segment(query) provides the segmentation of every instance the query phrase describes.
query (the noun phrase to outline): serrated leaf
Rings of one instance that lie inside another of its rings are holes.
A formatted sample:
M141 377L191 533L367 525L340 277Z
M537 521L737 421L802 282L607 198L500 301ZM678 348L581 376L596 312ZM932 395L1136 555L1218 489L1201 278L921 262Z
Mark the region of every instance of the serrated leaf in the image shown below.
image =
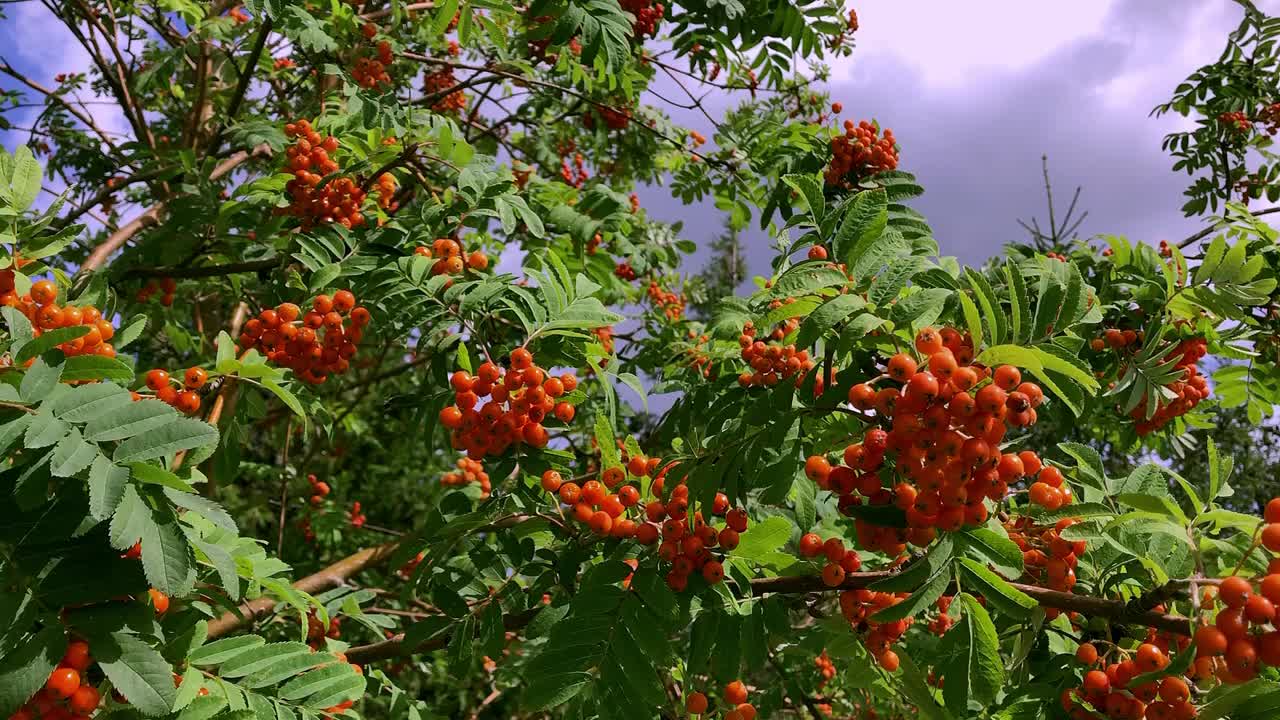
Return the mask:
M124 493L129 476L128 470L113 463L105 456L99 455L93 460L90 470L88 482L89 492L89 510L91 515L98 520L104 520L113 515Z
M179 451L217 444L219 435L218 430L207 423L191 418L178 418L159 427L155 427L125 440L118 445L113 455L113 460L120 463L166 457Z
M176 698L176 689L173 682L173 668L157 651L137 636L121 632L110 634L111 641L107 648L95 643L94 655L99 667L111 682L113 687L133 706L146 715L163 715L170 711Z
M853 314L866 307L866 303L860 296L853 294L841 294L833 297L815 308L804 320L796 337L795 343L798 348L811 347L815 342L838 324L843 322Z
M313 652L312 648L302 642L278 642L258 646L238 655L222 664L218 671L219 676L226 678L235 678L244 677L263 670L293 656L300 655L308 655Z
M62 377L63 382L80 382L107 379L127 383L134 381L134 372L132 367L117 358L110 358L99 355L86 355L73 356L66 359Z
M39 336L24 344L14 357L15 364L20 364L60 345L86 335L90 329L88 325L77 325L46 330Z
M977 562L968 558L960 558L959 563L967 586L976 590L1002 613L1016 619L1025 620L1038 605L1034 599L1011 585L1005 580Z
M280 688L277 695L283 700L296 701L317 694L329 693L334 687L341 687L353 677L358 677L349 664L343 663L338 663L320 667L294 678Z
M215 666L225 662L251 649L264 645L266 641L262 637L254 635L243 635L216 640L197 649L188 656L188 660L191 664L201 667Z
M42 688L61 659L67 646L67 636L63 627L55 623L46 626L32 637L19 645L14 651L0 658L0 715L8 716L17 712L20 706ZM6 618L5 623L13 619Z
M973 348L982 348L984 339L981 319L977 307L967 293L962 291L956 294L960 304L966 327L973 341Z
M76 387L58 397L52 404L52 410L55 415L68 422L77 423L86 423L97 415L111 411L133 401L128 390L109 382L87 384Z
M997 632L985 608L971 595L963 592L958 599L962 605L962 618L946 635L947 643L952 649L952 657L942 674L946 679L943 695L947 708L953 712L967 713L970 701L986 704L994 700L1004 683L1005 675Z
M1024 568L1022 552L1018 545L1001 533L986 527L968 529L960 533L964 541L965 548L1009 578L1018 578L1022 573Z
M148 317L145 315L138 315L126 325L116 332L112 339L115 347L118 350L122 349L141 336L146 329L148 322Z
M888 218L887 195L883 189L862 192L856 195L846 208L839 227L833 239L833 253L835 258L851 268L855 266L871 246L881 235L886 227Z
M144 399L118 408L90 420L83 431L86 439L95 442L123 440L143 432L166 425L177 416L176 410L163 402L153 399Z
M167 595L180 596L190 590L194 579L190 549L185 537L179 530L173 518L158 518L153 514L149 521L142 524L141 542L143 570L149 583L156 589Z
M19 386L19 391L23 400L29 403L35 403L44 400L57 386L62 377L64 363L60 352L53 352L49 354L50 361L43 357L38 358L26 371Z
M71 477L88 467L100 456L97 445L85 441L78 430L72 428L69 433L61 439L53 449L50 464L50 473L56 477Z

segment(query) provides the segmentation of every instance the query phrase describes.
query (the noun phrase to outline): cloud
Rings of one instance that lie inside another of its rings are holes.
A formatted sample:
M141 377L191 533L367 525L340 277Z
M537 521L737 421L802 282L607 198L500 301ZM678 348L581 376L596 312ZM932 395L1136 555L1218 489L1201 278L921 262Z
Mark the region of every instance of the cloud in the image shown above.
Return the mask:
M1186 237L1203 226L1200 221L1184 218L1180 210L1188 176L1171 171L1173 160L1159 147L1164 134L1188 128L1190 121L1178 116L1148 116L1193 69L1217 59L1228 33L1240 22L1240 7L1218 0L1163 2L1112 2L1092 0L1064 3L993 2L975 6L941 1L899 2L868 0L857 5L861 28L853 56L834 63L830 93L845 106L844 118L874 118L893 129L903 147L901 168L916 174L927 193L912 204L929 218L943 251L973 264L999 252L1002 244L1027 237L1015 219L1047 216L1040 157L1047 154L1059 214L1081 185L1080 209L1090 212L1080 230L1081 234L1114 233L1149 242ZM655 189L641 196L653 216L686 221L685 235L705 245L721 231L723 216L708 205L685 209ZM766 273L771 252L763 232L751 232L751 272ZM674 110L673 117L706 133L706 121L691 112ZM1258 2L1263 12L1280 13L1280 0ZM719 96L720 108L733 98ZM702 253L689 264L701 265Z

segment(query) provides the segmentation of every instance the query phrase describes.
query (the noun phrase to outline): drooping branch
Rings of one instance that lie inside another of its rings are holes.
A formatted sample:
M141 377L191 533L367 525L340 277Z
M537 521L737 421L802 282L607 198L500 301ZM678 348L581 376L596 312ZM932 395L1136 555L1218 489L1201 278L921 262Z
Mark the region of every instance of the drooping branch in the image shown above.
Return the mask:
M294 583L293 588L313 595L342 585L352 576L369 567L382 563L392 555L399 543L390 543L362 550ZM263 597L240 605L241 614L229 612L208 623L208 639L212 640L234 631L274 608L276 601L268 597Z
M1190 636L1192 632L1191 618L1143 609L1122 601L1062 592L1024 583L1009 583L1015 588L1028 595L1043 607L1125 622L1137 623L1182 636ZM865 588L879 581L898 575L899 571L875 571L847 574L844 582L836 588L827 587L819 576L806 576L759 578L751 580L751 594L758 596L773 594L801 594ZM347 659L360 664L447 647L452 634L445 634L410 648L404 647L404 635L400 634L380 642L346 650ZM538 608L504 616L504 627L509 631L520 629L531 621Z
M160 202L151 206L110 234L104 242L92 251L79 271L81 275L100 269L112 255L139 232L158 223L163 216L167 203ZM238 151L220 162L209 175L208 180L214 181L226 175L251 158L262 156L269 156L272 152L270 146L264 143L248 151Z
M0 72L10 76L58 104L96 134L114 152L118 153L118 149L108 133L104 130L85 112L71 103L58 93L29 78L16 70L4 60L0 58Z

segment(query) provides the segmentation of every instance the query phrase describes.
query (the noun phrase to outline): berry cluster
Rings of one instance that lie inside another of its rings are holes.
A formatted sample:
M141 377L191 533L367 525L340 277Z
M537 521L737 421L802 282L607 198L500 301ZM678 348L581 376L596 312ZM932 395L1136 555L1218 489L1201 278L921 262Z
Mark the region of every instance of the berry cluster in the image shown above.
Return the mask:
M437 258L431 269L431 275L459 275L468 267L476 271L487 269L489 262L488 256L482 251L476 250L464 257L462 244L457 241L449 238L439 238L434 240L431 246L421 245L414 249L414 254L428 258Z
M376 56L357 56L352 71L353 77L360 86L366 89L377 89L381 84L390 86L392 82L387 70L394 61L391 45L388 41L382 40L377 45ZM377 26L371 23L366 23L362 28L362 34L367 39L371 40L377 35Z
M693 330L689 330L688 335L690 342L689 346L684 351L689 360L690 365L701 373L704 378L713 379L716 375L712 365L712 359L705 348L709 340L709 336L705 334L698 334Z
M155 394L155 398L172 406L187 415L194 415L199 412L201 405L201 397L197 391L204 386L208 378L207 371L198 367L190 367L184 372L180 390L175 387L176 378L171 378L170 373L162 369L153 369L147 372L145 379L146 386Z
M818 688L824 687L828 682L834 678L837 673L835 666L825 649L814 660L814 665L820 671L821 679L818 683Z
M304 381L314 384L323 383L331 373L345 373L371 318L367 309L356 305L356 298L350 290L338 290L332 297L322 294L314 298L311 311L302 316L299 306L288 302L279 304L275 309L265 309L246 323L238 343L241 350L252 348L259 350L272 362L291 369Z
M63 657L46 681L44 688L9 717L9 720L34 720L38 718L79 720L86 718L98 708L101 700L98 690L86 681L87 672L94 663L87 642L73 639L68 645Z
M291 197L290 206L275 209L278 214L292 215L301 219L304 230L316 225L336 222L347 228L361 227L367 222L360 210L367 194L351 177L338 177L320 187L322 177L338 172L341 166L330 156L340 147L337 138L332 136L322 136L314 130L308 121L304 119L285 125L285 136L298 139L286 150L286 171L295 176L285 186Z
M1176 360L1175 367L1183 371L1183 379L1171 383L1167 388L1177 396L1174 400L1161 402L1152 416L1147 420L1145 398L1131 411L1131 416L1136 420L1135 429L1139 435L1145 435L1158 430L1176 418L1186 414L1210 395L1210 389L1204 376L1199 373L1197 363L1207 352L1207 341L1203 338L1190 338L1182 341L1166 356L1165 361Z
M360 528L365 525L367 518L363 513L360 501L353 501L351 509L349 513L349 521L351 526L355 528Z
M722 720L755 720L757 712L754 706L748 702L748 692L746 687L740 680L734 680L726 685L722 693L725 709ZM704 693L695 691L687 694L685 698L685 709L692 716L702 716L709 713L710 701Z
M913 621L911 617L885 623L877 622L871 618L877 613L901 602L909 595L872 591L867 589L843 590L838 597L842 614L855 631L865 630L864 644L885 671L895 672L899 665L899 658L891 648L906 632Z
M955 596L945 595L937 599L935 606L938 613L936 617L929 621L927 627L930 632L940 637L945 634L953 625L955 621L948 613Z
M711 550L718 547L722 551L730 551L737 547L740 535L749 526L749 517L744 509L731 507L728 496L717 492L712 504L711 515L725 518L725 527L718 529L704 519L701 510L690 516L688 512L688 487L682 482L673 488L666 502L656 499L645 505L647 521L638 528L636 535L638 541L647 545L661 540L658 549L659 558L672 565L665 582L677 593L684 590L692 573L699 572L708 584L716 584L724 578L724 568L722 562L713 556ZM664 481L661 473L651 489L657 499L662 496Z
M656 35L658 23L664 18L665 9L662 3L651 0L620 0L620 4L624 10L632 14L635 18L633 25L633 36L642 41L645 36L652 37Z
M58 345L58 349L68 356L85 355L97 355L110 358L115 356L116 352L109 340L114 336L115 328L95 306L59 306L56 302L58 294L58 287L51 280L40 280L33 283L29 293L19 296L14 292L12 271L0 274L0 305L13 307L26 316L32 325L33 335L40 336L44 331L68 327L87 326L87 332L81 336Z
M568 184L576 188L581 188L590 177L589 173L585 168L585 159L581 153L574 153L572 168L568 156L562 154L562 160L560 174L563 180Z
M633 485L622 485L626 475L620 467L606 469L601 475L601 480L588 480L581 485L571 481L565 482L560 473L554 470L546 470L541 477L541 488L558 498L560 502L571 507L573 517L598 535L622 538L635 536L638 528L637 522L625 517L625 509L636 506L640 500L639 490Z
M285 57L274 59L273 66L275 70L289 69L297 66L293 58Z
M1027 574L1053 589L1064 592L1071 592L1076 583L1075 569L1081 556L1086 552L1087 543L1082 540L1070 541L1061 537L1061 532L1080 521L1070 518L1063 519L1051 526L1037 525L1030 517L1022 516L1005 524L1009 537L1021 549ZM1057 614L1058 610L1050 609L1050 619ZM1043 473L1057 469L1050 467L1044 469Z
M855 182L880 172L896 169L899 158L899 151L895 144L895 139L890 129L885 129L882 138L878 126L864 120L855 125L847 119L844 123L845 134L834 137L831 141L833 156L824 173L825 183L848 188Z
M799 544L799 552L802 557L811 558L824 557L826 561L821 573L823 581L828 587L837 587L843 583L847 573L859 571L861 564L861 560L856 551L844 547L842 539L834 537L824 541L816 533L808 533L801 537Z
M932 540L936 529L949 531L985 522L988 512L984 499L1002 500L1013 482L1040 473L1038 485L1053 485L1055 478L1045 476L1034 453L1001 453L999 447L1009 426L1028 426L1036 422L1035 408L1044 398L1038 385L1022 381L1019 371L1010 365L992 369L972 364L972 341L951 328L921 328L914 343L922 361L905 352L891 357L882 376L851 387L847 399L858 411L875 411L875 420L890 423L887 431L879 426L867 430L862 442L849 445L843 452L844 465L833 466L824 455L814 455L807 459L805 471L820 487L838 495L841 510L867 502L873 505L894 504L905 512L908 531L855 522L860 546L879 549L892 556L901 553L905 542L923 546ZM892 454L894 471L899 477L892 489L882 487L880 472L887 454ZM1051 494L1059 505L1066 501L1062 491L1055 488ZM896 384L877 389L873 386L883 381ZM1059 471L1046 468L1056 474L1056 484L1062 484Z
M323 504L325 499L331 492L331 488L326 482L318 480L316 475L312 474L308 474L307 479L310 487L311 493L309 501L311 505L316 506Z
M750 321L746 323L739 338L742 359L752 368L740 374L738 380L740 387L772 386L785 379L792 379L798 388L808 373L816 367L816 363L810 358L806 350L797 350L794 344L781 345L780 340L798 328L798 319L792 318L782 322L770 334L770 343L755 339L756 329ZM824 383L820 374L815 380L814 395L821 394Z
M164 277L158 281L151 281L141 288L136 295L137 302L144 303L148 301L157 292L161 292L161 304L166 307L171 306L174 302L177 284L173 278L169 277Z
M631 282L637 279L638 275L632 265L627 261L622 261L617 264L614 271L615 276L627 282Z
M684 295L664 290L656 281L650 281L647 290L647 296L656 309L660 309L665 317L673 322L678 321L683 317L685 306Z
M1233 112L1223 112L1218 117L1218 121L1238 133L1247 133L1252 127L1252 123L1244 111L1235 111Z
M432 106L435 111L441 113L459 112L467 106L467 98L461 89L454 89L458 84L452 68L447 66L443 66L437 70L428 73L424 76L423 91L429 95L438 96Z
M604 122L606 127L611 130L622 130L627 128L632 118L632 111L628 108L618 109L602 105L596 107L595 111ZM590 130L595 128L595 114L588 112L581 117L584 127Z
M451 376L450 382L455 392L455 404L443 408L439 415L440 423L450 430L452 446L467 453L474 460L503 453L512 445L522 443L535 447L544 447L550 439L542 421L550 415L565 423L573 419L576 410L570 402L556 400L577 388L577 378L570 372L555 378L534 363L533 355L525 347L518 347L509 354L510 368L505 371L491 361L480 364L474 376L460 369Z
M1280 130L1280 103L1273 103L1260 110L1258 116L1258 122L1268 125L1265 129L1268 135L1275 136Z
M605 352L611 355L614 351L614 331L612 326L603 326L594 329L593 332Z
M1061 705L1073 720L1099 717L1095 711L1120 720L1189 720L1199 714L1192 702L1190 688L1183 678L1170 676L1135 687L1131 681L1140 675L1165 669L1170 663L1169 650L1186 648L1190 641L1184 637L1175 642L1153 633L1147 641L1139 645L1129 658L1120 656L1129 652L1115 645L1115 661L1098 670L1100 657L1097 647L1091 643L1083 643L1077 648L1076 658L1082 665L1093 668L1085 672L1079 687L1065 689L1061 695Z
M485 471L481 462L467 457L463 457L456 461L457 471L444 473L441 478L441 485L450 487L466 485L472 483L479 483L481 490L481 498L488 497L491 491L491 484L489 475Z

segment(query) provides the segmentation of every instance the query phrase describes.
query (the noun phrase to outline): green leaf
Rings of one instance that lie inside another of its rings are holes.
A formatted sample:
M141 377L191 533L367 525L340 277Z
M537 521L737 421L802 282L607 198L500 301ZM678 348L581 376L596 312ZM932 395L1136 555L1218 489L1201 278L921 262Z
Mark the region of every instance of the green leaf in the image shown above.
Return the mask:
M154 515L151 522L144 523L141 540L143 569L149 583L162 593L172 596L184 595L191 589L195 578L191 560L191 551L184 535L179 531L176 520L172 518L157 519Z
M837 295L818 306L805 318L796 336L795 345L799 348L811 347L814 343L838 324L843 322L854 313L866 307L866 302L859 296L852 293Z
M139 541L144 531L144 526L152 522L151 509L142 499L133 485L129 484L125 487L110 524L110 540L112 547L121 550L129 548Z
M741 535L738 547L730 552L731 556L750 561L757 561L780 549L790 538L792 531L792 524L784 517L772 516L759 523L754 523Z
M0 659L0 715L7 717L18 710L20 706L42 688L61 659L67 646L66 630L59 624L53 623L46 626L32 637L22 643L12 652ZM5 618L6 623L14 618Z
M280 642L257 646L223 663L218 671L218 675L225 678L238 678L247 676L265 669L284 659L314 652L309 646L300 642Z
M197 649L190 654L188 660L191 664L201 667L215 666L228 661L249 650L264 645L266 641L262 637L254 635L242 635L216 640Z
M129 471L125 468L116 465L104 456L98 455L93 461L90 470L88 482L89 490L89 510L91 515L98 520L104 520L112 516L123 495L125 486L129 477Z
M951 577L948 566L944 566L920 587L913 592L909 597L902 601L876 612L870 619L882 623L891 622L918 615L930 609L944 593L951 584Z
M980 348L983 346L983 331L980 317L976 306L966 293L962 291L957 294L961 307L966 326L973 341L973 347Z
M8 203L9 207L21 212L27 210L40 192L42 168L27 145L19 145L13 155L13 168L10 183Z
M1027 620L1038 605L1036 601L984 566L968 558L960 558L959 562L965 584L975 590L998 610L1004 614L1019 620Z
M786 174L781 179L799 193L805 200L815 226L821 226L825 213L825 199L819 181L813 175Z
M133 462L128 464L134 478L141 482L158 485L187 493L194 492L194 488L175 474L158 465L142 462Z
M965 548L973 555L989 564L1006 577L1017 579L1023 572L1024 567L1021 549L1005 535L989 528L981 527L962 531L959 535L963 538Z
M246 687L257 688L272 686L317 666L338 661L336 657L328 653L316 653L310 652L304 655L297 655L291 654L278 659L272 664L257 671L250 675L240 683Z
M137 636L121 631L112 633L106 646L95 644L93 652L99 667L111 682L113 687L133 706L146 715L163 715L170 711L176 698L176 690L173 680L173 667L157 651Z
M962 605L962 619L946 634L946 643L952 651L951 659L941 674L946 678L943 695L947 708L953 712L967 713L971 701L984 705L994 700L1004 684L1005 675L997 632L985 608L971 595L963 592L958 598Z
M138 315L126 325L119 330L112 338L115 348L118 350L122 349L142 335L146 328L148 323L148 316L144 315Z
M912 592L939 574L945 572L949 566L955 549L955 541L951 534L944 534L925 556L914 561L908 565L898 574L871 584L868 589L884 592Z
M296 416L306 419L306 413L299 399L288 389L282 386L273 380L265 378L259 381L261 385L271 392L285 404Z
M177 416L176 410L162 401L151 399L143 399L114 409L89 421L84 430L85 439L95 442L101 442L123 440L144 432L167 425Z
M1006 281L1010 289L1010 326L1012 330L1011 340L1013 344L1020 345L1028 343L1031 335L1031 313L1028 293L1025 281L1021 271L1011 258L1006 263L1004 270Z
M61 352L54 352L49 354L53 361L53 365L43 357L37 358L30 368L26 370L18 390L23 400L29 403L41 402L58 386L59 381L62 377L63 365Z
M360 678L348 663L335 663L317 668L292 679L279 689L278 695L282 700L296 701L316 695L324 697L336 691L343 694L350 687L352 678ZM306 705L313 706L313 701L308 701Z
M24 440L25 447L30 449L47 447L56 443L68 432L69 428L68 424L55 417L51 411L43 409L36 414L31 416L27 425Z
M72 477L89 466L96 458L100 456L97 445L85 441L78 430L72 428L69 433L61 439L53 449L50 464L50 473L56 477Z
M1104 466L1100 455L1094 448L1075 442L1059 443L1058 448L1073 458L1077 461L1076 472L1082 484L1104 491L1108 491L1108 483Z
M134 372L132 367L117 358L110 358L98 355L76 355L66 359L62 380L66 382L75 382L107 379L127 383L134 381Z
M108 412L132 402L131 394L127 390L109 382L102 382L78 386L59 396L51 406L55 415L68 422L79 423L86 423L99 414Z
M872 245L882 234L886 226L888 218L888 202L886 193L882 188L858 193L846 208L840 225L833 240L833 257L852 269Z
M15 364L21 364L32 358L36 357L62 344L86 335L90 329L88 325L77 325L46 330L39 336L24 344L14 357Z
M808 532L813 526L816 520L816 483L801 481L793 483L792 490L794 497L796 519L801 532Z
M165 457L179 451L217 444L219 435L217 429L205 422L191 418L178 418L159 427L153 428L129 438L118 445L113 455L113 460L117 462L126 462Z

